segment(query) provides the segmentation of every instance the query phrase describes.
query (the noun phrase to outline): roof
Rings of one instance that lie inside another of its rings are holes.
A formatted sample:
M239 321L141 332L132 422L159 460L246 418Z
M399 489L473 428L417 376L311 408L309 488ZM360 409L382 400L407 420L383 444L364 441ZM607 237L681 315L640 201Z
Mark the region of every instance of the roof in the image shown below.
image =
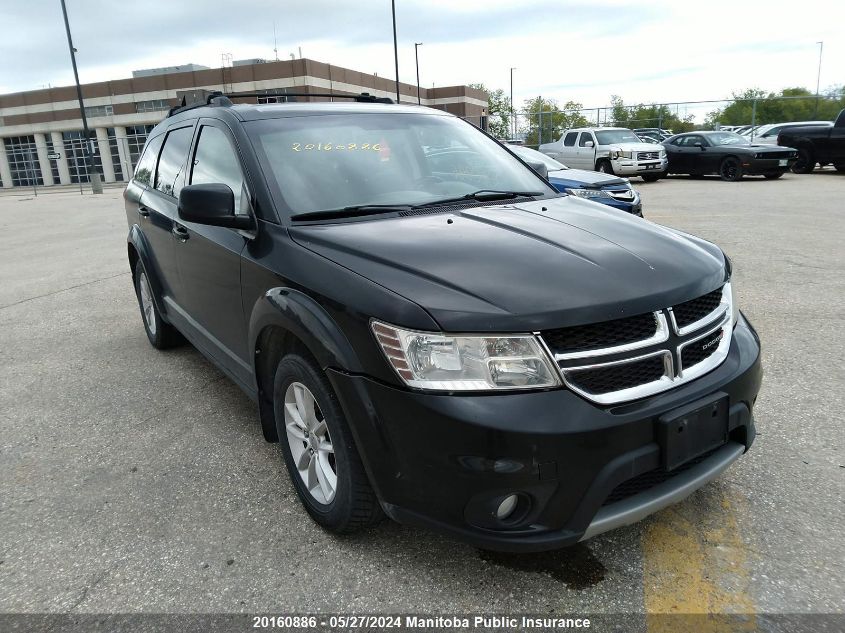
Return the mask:
M454 116L442 110L418 105L368 103L346 102L290 102L284 103L254 105L250 104L240 104L232 105L229 109L244 121L301 116L335 114L384 113L396 114L401 113L409 114L413 113L446 116Z

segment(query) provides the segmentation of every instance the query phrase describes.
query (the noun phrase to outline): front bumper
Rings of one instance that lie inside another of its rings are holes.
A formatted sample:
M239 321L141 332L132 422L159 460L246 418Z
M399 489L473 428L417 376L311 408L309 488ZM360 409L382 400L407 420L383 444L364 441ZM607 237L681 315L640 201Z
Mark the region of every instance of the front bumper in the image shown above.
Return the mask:
M789 171L794 163L796 162L797 158L781 159L764 159L750 158L752 159L743 160L742 164L743 172L748 175L761 175L771 173L784 172ZM783 160L786 164L781 164Z
M668 165L668 158L656 160L617 159L611 161L615 175L639 175L651 173L661 173L666 172Z
M347 416L370 479L387 514L399 522L418 525L446 533L480 547L508 551L541 551L569 545L604 531L630 523L684 497L720 473L752 444L755 434L751 412L761 381L759 338L745 319L739 318L727 359L717 368L693 382L649 398L610 407L599 407L564 389L519 393L474 395L442 395L400 389L364 377L328 372ZM717 392L728 395L730 412L730 442L689 467L682 466L657 485L608 505L604 503L619 484L660 470L661 457L655 427L659 416ZM513 524L501 525L492 514L502 497L514 493L527 500L527 508Z

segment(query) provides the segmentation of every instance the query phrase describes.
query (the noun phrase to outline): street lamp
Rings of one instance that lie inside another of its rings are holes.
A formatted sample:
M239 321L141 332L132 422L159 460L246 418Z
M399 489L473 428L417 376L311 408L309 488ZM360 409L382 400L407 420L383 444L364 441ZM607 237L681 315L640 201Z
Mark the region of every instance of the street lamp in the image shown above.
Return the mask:
M511 121L511 138L514 139L516 135L515 128L516 130L515 121L515 115L513 97L513 72L516 68L511 66L510 71L510 99Z
M97 194L103 194L103 189L99 174L94 168L92 157L93 142L90 137L90 133L85 112L82 93L79 81L75 54L76 50L73 46L69 24L65 2L65 0L60 0L61 4L75 81L77 95L82 122L85 142L84 157L85 155L86 167L92 188L92 193Z
M397 105L400 101L399 73L398 66L398 53L397 36L396 23L395 0L391 0L393 29L394 48L395 66L395 71L396 99Z
M421 104L420 91L419 67L418 54L418 47L424 44L420 42L414 44L415 48L416 75L417 82L418 104Z
M823 41L816 42L819 46L819 60L817 78L816 101L814 118L817 118L818 114L819 104L820 82L820 75L822 63Z

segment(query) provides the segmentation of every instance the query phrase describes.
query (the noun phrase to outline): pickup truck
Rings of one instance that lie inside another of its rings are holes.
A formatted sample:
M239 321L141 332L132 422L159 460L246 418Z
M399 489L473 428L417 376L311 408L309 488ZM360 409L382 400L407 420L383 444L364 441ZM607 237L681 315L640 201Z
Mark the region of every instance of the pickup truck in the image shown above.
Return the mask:
M832 162L838 172L845 172L845 108L838 115L833 126L810 125L784 128L778 135L777 140L778 145L792 147L798 149L798 158L791 170L796 173L811 173L815 168L816 164L823 166Z
M620 176L641 176L646 182L653 182L666 175L668 164L665 149L662 145L642 142L633 131L625 128L604 127L600 128L584 128L568 130L555 142L540 145L537 149L572 168L597 171Z

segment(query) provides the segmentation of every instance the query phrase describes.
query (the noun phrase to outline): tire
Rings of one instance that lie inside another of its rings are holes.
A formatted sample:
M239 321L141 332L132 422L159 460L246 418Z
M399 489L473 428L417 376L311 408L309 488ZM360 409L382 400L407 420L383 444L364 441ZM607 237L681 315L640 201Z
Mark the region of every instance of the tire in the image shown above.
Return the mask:
M845 172L845 162L838 162L833 164L836 171L841 173Z
M609 160L599 160L596 165L596 171L612 175L615 175L612 165Z
M743 176L741 164L737 158L730 156L722 160L719 170L720 177L725 181L735 182L741 180Z
M339 402L325 374L313 360L297 354L289 354L280 361L274 379L274 411L278 435L288 473L301 503L314 521L329 531L341 534L354 533L379 522L384 516L376 496L370 484Z
M781 178L784 174L784 172L776 172L772 173L764 174L764 178L768 179L773 180Z
M181 335L174 327L163 320L154 300L147 272L145 270L143 265L140 261L135 265L134 278L134 284L143 323L149 342L157 349L163 350L178 345L184 340Z
M655 174L650 174L640 175L644 182L655 182L659 180L665 174L659 173Z
M815 169L816 161L812 154L811 149L805 146L798 149L798 158L792 166L793 173L802 174L809 174Z

